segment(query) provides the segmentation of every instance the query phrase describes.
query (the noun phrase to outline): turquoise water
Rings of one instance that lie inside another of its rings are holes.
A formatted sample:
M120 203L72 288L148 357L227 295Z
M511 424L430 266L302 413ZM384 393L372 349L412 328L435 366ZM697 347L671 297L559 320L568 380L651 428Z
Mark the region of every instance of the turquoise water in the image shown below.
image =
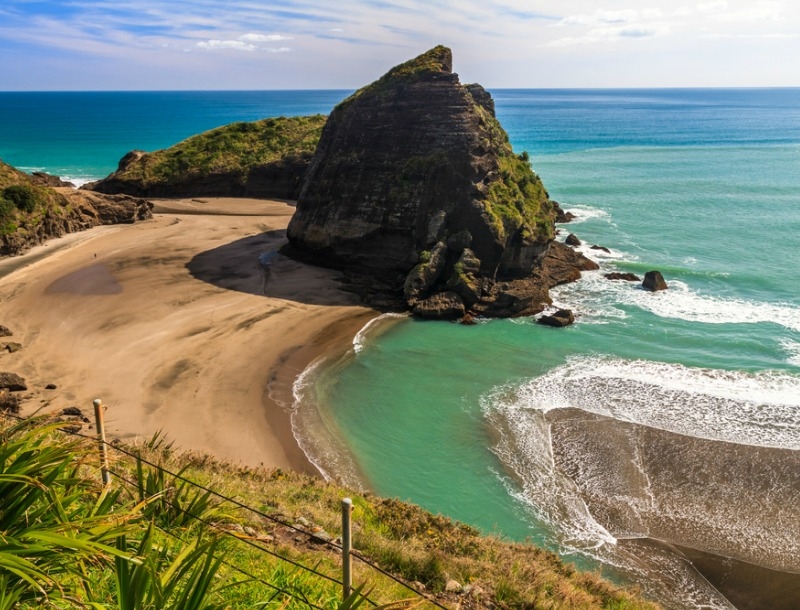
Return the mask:
M644 591L674 608L730 607L717 592L676 556L650 550L630 551L629 541L660 539L779 570L800 572L800 467L800 228L800 89L766 90L494 91L498 114L517 151L526 150L552 196L578 218L561 229L560 240L573 231L602 268L552 292L556 303L576 311L577 324L565 329L543 328L530 319L483 321L473 327L386 317L366 327L340 359L316 364L297 380L295 424L301 443L323 472L515 539L532 539L583 565L601 566L615 578L642 583ZM326 112L348 92L96 93L93 94L0 94L0 159L29 171L39 169L82 181L106 175L129 149L158 149L216 125L271 116ZM643 273L660 269L669 285L668 291L651 295L632 283L606 281L601 274L615 270ZM589 249L592 243L609 248L608 254Z
M557 305L574 309L578 323L564 330L538 326L530 319L483 322L476 326L391 319L366 329L354 348L337 363L321 366L298 383L298 422L306 422L310 450L331 476L361 481L382 495L398 496L463 521L517 539L531 538L583 565L604 565L611 576L641 582L645 591L671 607L729 607L724 599L680 560L641 552L631 559L620 540L656 538L779 569L798 571L800 472L762 463L761 448L800 451L800 90L667 91L495 92L498 114L517 150L527 149L551 196L578 218L562 228L561 240L572 231L584 242L582 251L599 262L602 269L552 292ZM657 479L658 454L645 463L655 444L641 439L645 433L677 446L677 435L699 440L697 453L662 456L695 485L690 497L681 482ZM607 281L603 273L628 270L641 276L650 269L660 269L671 288L653 295L630 283ZM571 408L582 418L601 416L611 423L562 433L552 422ZM726 463L704 463L721 446L743 459L763 480L747 482L750 472L728 472ZM612 459L587 443L587 433L606 439ZM591 243L608 247L610 254L588 249ZM305 419L311 409L324 411L323 417ZM788 498L775 490L793 490Z
M103 177L115 170L121 157L133 149L151 151L165 148L195 134L237 121L251 121L274 116L291 116L327 113L349 93L342 91L203 91L189 92L0 92L0 159L24 171L45 171L80 184Z

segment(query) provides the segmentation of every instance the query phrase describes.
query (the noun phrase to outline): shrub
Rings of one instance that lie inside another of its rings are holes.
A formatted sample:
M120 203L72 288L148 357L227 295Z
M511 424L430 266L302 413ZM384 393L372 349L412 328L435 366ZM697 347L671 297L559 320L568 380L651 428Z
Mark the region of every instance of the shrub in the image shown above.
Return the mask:
M15 207L25 212L30 213L34 211L37 205L38 199L37 195L32 187L25 185L13 185L5 188L2 193L4 199L13 203Z

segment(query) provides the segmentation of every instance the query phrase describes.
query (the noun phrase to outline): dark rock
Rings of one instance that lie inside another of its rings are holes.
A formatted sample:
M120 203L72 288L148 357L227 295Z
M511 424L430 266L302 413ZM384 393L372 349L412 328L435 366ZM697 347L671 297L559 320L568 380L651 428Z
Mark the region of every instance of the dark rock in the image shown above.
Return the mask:
M478 85L462 86L453 71L450 49L438 47L393 69L377 81L353 94L334 109L327 121L298 198L297 209L288 227L286 254L312 263L344 270L346 274L370 275L375 283L404 295L408 306L436 317L443 302L452 302L452 297L421 304L437 294L453 292L475 314L502 315L511 309L523 311L542 306L541 288L531 283L548 252L555 233L556 210L538 176L531 170L527 154L514 155L503 129L496 120L491 95ZM431 266L430 252L439 242L448 246L442 272L438 258ZM466 271L463 265L477 263L479 269ZM369 284L350 282L353 289ZM366 290L361 296L369 302L370 295ZM522 291L527 289L534 292L526 297Z
M614 280L633 281L637 282L642 281L640 277L632 273L624 272L612 272L604 275L605 279Z
M580 246L582 242L580 240L575 234L570 233L567 237L565 241L567 245L575 247Z
M654 270L646 272L642 285L646 290L655 291L666 290L668 287L661 273Z
M431 246L442 239L444 237L446 214L443 210L441 210L433 215L428 224L428 232L426 242L426 246Z
M45 386L45 389L49 390L53 390L57 389L57 388L56 384L50 383Z
M468 230L464 230L448 237L447 244L448 248L455 253L460 254L465 249L470 247L472 242L472 237Z
M0 325L0 337L2 337L13 336L13 332L8 328L6 326Z
M573 213L563 210L557 202L552 201L556 214L555 222L561 224L571 222L576 217Z
M9 353L13 353L18 351L22 349L22 344L21 344L17 342L10 342L5 344L4 349L8 351Z
M32 182L41 186L56 187L68 187L75 188L74 183L63 181L60 177L37 171L31 173Z
M589 249L595 250L602 251L610 254L610 250L606 247L597 245L593 245L589 247L591 248Z
M18 413L20 409L20 399L18 395L12 394L9 390L2 389L0 392L0 412L5 412Z
M69 416L77 418L84 423L90 423L90 420L84 414L80 408L76 407L67 407L62 410L61 414L65 416Z
M464 248L460 256L453 269L453 272L447 283L447 288L459 294L467 308L471 307L480 299L482 291L482 283L478 276L480 272L481 262L470 248Z
M0 389L6 389L13 392L16 391L24 391L28 389L24 379L15 373L5 372L0 372Z
M433 295L424 300L417 303L412 310L413 314L422 318L431 319L453 320L463 318L465 314L465 309L463 301L459 295L454 292L441 292Z
M447 246L439 241L432 250L423 252L422 259L409 273L404 284L404 295L407 302L413 304L422 299L427 297L433 284L438 280L446 265Z
M553 242L547 252L537 273L548 288L574 281L581 277L581 271L598 270L599 266L596 262L567 246L558 242Z
M574 316L571 310L561 309L550 315L543 315L536 321L540 324L556 327L564 327L574 323Z
M466 313L459 321L460 324L465 325L476 325L477 323L475 319L470 313Z

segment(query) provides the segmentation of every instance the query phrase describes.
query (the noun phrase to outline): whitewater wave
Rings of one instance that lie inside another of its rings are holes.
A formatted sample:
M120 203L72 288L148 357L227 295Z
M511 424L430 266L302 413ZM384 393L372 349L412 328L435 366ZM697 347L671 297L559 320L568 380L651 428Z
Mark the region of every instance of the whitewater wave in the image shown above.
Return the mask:
M353 349L356 354L361 353L367 344L368 337L377 331L378 327L383 323L390 320L398 320L408 318L407 314L399 313L385 313L370 320L358 331L353 340Z
M16 168L26 173L43 172L57 176L63 181L72 183L77 189L90 182L99 180L103 177L98 176L81 174L72 175L68 172L66 173L48 168L37 166L21 166Z
M492 449L519 482L516 490L509 484L509 493L530 506L537 518L551 526L562 554L579 553L633 574L648 587L648 571L654 569L665 579L679 580L665 591L651 590L657 599L680 593L683 599L668 598L667 607L730 608L726 600L676 554L650 549L630 554L631 548L648 537L667 540L673 533L678 545L692 539L724 557L743 553L746 559L781 566L785 558L796 557L798 542L793 531L774 530L776 524L795 517L795 458L781 471L781 453L767 459L765 452L800 450L800 377L782 373L749 373L693 368L675 364L594 356L578 356L538 378L497 387L480 399L484 415L499 437ZM754 466L747 477L732 477L726 466L742 468L742 464ZM775 496L775 506L758 499Z
M792 365L800 367L800 342L789 339L781 340L781 346L788 355L787 362Z
M680 280L668 279L668 290L653 293L632 282L610 281L603 277L603 271L585 272L581 281L556 287L550 292L555 300L577 310L582 315L600 320L604 318L623 318L627 315L622 307L633 306L660 317L712 324L750 324L770 322L800 333L800 307L791 303L767 303L751 300L704 295Z
M778 372L751 373L686 367L682 365L647 361L632 361L608 357L576 356L544 375L514 388L504 388L488 397L493 409L548 411L561 408L573 408L623 421L704 439L775 448L800 449L800 377Z
M564 207L565 211L573 214L576 217L567 224L571 225L580 224L589 220L596 219L603 219L610 222L611 215L607 211L584 204L572 204L568 207Z

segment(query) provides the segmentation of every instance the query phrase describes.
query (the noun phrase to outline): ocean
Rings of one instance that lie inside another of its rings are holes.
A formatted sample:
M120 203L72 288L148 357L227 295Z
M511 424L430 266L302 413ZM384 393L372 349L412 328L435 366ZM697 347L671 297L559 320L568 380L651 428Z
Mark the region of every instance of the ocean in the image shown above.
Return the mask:
M312 364L296 381L294 426L302 447L325 475L415 503L504 537L543 544L579 566L598 570L623 584L639 583L644 593L672 608L786 607L800 604L800 328L800 89L656 89L648 90L492 90L500 120L517 152L526 150L552 197L577 218L560 227L559 240L573 232L602 268L552 292L556 306L572 308L578 321L566 329L543 327L531 319L481 320L474 327L385 315L364 328L338 358ZM43 170L80 183L107 175L129 149L160 149L206 129L235 121L330 111L346 91L246 92L0 93L0 159L26 171ZM643 274L660 270L670 288L660 293L647 293L636 283L604 279L609 271Z

